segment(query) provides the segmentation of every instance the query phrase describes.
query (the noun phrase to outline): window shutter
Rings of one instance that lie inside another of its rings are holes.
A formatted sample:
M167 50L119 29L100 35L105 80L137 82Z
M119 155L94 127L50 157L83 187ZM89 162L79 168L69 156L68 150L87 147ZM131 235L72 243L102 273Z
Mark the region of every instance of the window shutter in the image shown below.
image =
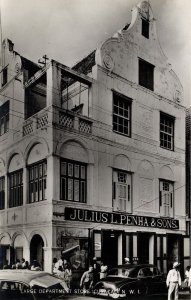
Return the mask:
M131 188L129 184L128 186L128 201L132 200L131 199Z
M170 206L172 209L173 205L173 195L171 191L170 196Z
M113 199L116 199L116 182L113 182Z
M162 191L159 191L159 206L162 206Z

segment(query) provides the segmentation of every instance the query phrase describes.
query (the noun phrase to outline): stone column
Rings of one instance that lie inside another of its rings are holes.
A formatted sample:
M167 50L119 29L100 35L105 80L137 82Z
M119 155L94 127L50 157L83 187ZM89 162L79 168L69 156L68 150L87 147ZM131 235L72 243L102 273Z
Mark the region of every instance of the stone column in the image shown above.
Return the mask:
M61 68L59 68L59 64L53 61L51 61L49 69L47 71L47 106L50 106L55 105L59 107L61 107Z
M149 264L154 264L154 235L152 235L151 237L150 235L149 242Z
M44 253L44 271L51 273L52 273L52 263L53 259L52 254L52 248L47 247L43 247Z
M122 258L122 233L121 233L118 238L118 263L119 265L123 263Z

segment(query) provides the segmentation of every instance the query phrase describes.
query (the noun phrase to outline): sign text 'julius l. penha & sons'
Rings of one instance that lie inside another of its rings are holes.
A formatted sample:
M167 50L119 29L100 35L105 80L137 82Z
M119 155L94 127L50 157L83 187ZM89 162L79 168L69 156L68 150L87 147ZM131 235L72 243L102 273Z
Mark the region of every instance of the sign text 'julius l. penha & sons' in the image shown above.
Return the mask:
M65 218L66 220L75 221L92 222L99 223L112 224L130 226L150 227L155 228L168 229L175 230L179 229L179 220L170 218L161 218L146 216L133 215L122 213L118 213L99 211L83 209L74 208L70 207L66 207L65 210Z

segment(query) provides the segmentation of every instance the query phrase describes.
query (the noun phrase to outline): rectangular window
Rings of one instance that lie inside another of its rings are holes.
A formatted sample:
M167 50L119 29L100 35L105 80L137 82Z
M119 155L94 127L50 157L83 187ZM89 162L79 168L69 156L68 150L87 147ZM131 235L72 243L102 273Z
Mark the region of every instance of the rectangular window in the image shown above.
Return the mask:
M132 194L131 192L132 186L131 180L132 182L131 174L123 171L114 170L113 173L113 210L116 211L120 211L131 212L132 198L131 200Z
M121 95L117 93L114 93L113 96L113 131L126 135L130 137L131 133L131 99Z
M173 217L174 198L174 185L172 182L164 180L160 180L160 184L159 199L159 207L161 216L168 217Z
M61 200L65 200L85 203L86 201L86 192L87 180L86 176L87 172L87 167L85 164L78 162L67 160L61 160L61 179L60 183L61 187Z
M170 150L174 151L174 121L175 119L171 116L161 113L160 114L160 147Z
M9 127L9 101L6 101L5 103L0 106L0 135L2 135L6 133L7 131L8 133Z
M5 207L5 177L0 177L0 210L4 209Z
M46 161L42 161L28 167L29 175L29 203L37 202L42 201L46 199L46 191L47 171L47 163Z
M140 85L144 87L153 91L154 89L154 65L151 64L141 59L139 59L139 85Z
M3 86L7 83L8 79L8 72L7 67L5 67L2 72L2 86Z
M145 19L142 19L142 34L145 38L149 39L149 21Z
M15 207L23 205L23 170L19 170L15 172L9 174L9 207Z

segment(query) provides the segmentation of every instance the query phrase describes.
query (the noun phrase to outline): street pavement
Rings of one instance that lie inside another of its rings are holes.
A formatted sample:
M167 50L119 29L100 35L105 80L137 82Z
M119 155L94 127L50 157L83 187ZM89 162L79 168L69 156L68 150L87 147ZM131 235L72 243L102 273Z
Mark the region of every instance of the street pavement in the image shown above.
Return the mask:
M107 300L110 298L104 297L99 297L91 296L87 295L85 296L81 294L70 294L64 297L65 300ZM142 297L137 298L133 298L133 300L167 300L167 294L166 296L158 297L155 296L151 297L144 298ZM186 299L191 300L191 294L187 291L179 291L179 300L184 300Z

